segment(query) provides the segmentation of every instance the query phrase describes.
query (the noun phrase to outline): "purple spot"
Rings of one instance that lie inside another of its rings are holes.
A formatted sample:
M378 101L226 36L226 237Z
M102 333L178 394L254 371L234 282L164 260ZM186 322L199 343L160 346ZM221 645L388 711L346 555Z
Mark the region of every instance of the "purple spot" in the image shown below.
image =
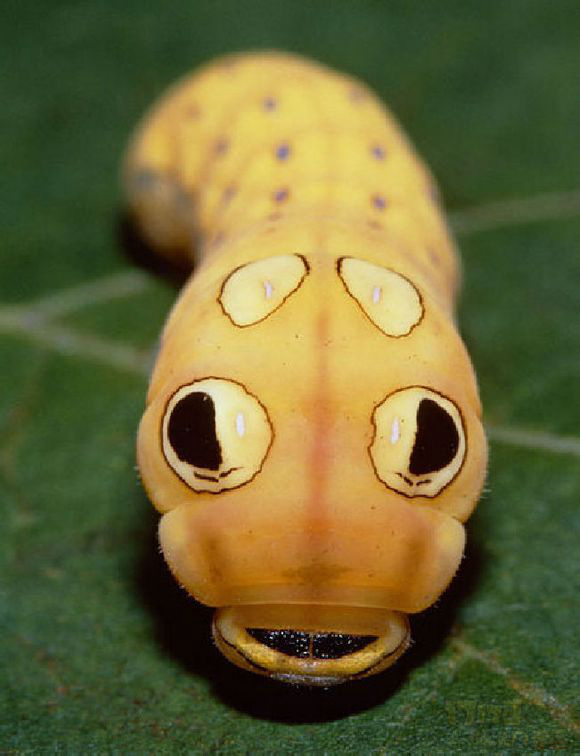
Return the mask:
M348 95L349 99L354 102L358 102L362 101L365 97L365 93L359 88L350 88Z
M380 210L384 210L386 206L386 202L385 198L380 195L374 195L372 198L372 203L374 207Z
M289 193L288 189L284 188L278 190L274 193L273 198L276 202L283 202L288 199L289 195Z
M271 111L277 108L277 103L275 99L271 97L270 97L263 99L263 106L264 110Z
M198 105L193 103L186 107L185 113L186 117L193 119L197 119L200 117L201 113L200 109Z
M436 251L432 247L428 247L428 251L430 259L434 266L439 266L441 261L440 262L439 256Z
M222 200L224 204L228 203L235 196L237 189L233 186L229 186L225 188L225 189L222 196Z
M228 151L229 147L229 142L225 139L221 139L216 142L215 147L215 153L219 155L223 155Z
M277 159L281 160L285 160L289 157L291 150L289 144L282 144L277 147L276 151L276 155Z
M374 158L378 160L383 160L385 156L385 150L380 145L376 145L374 146L373 146L371 151Z
M435 203L439 203L440 201L440 197L439 192L436 186L434 185L430 185L427 190L427 196Z

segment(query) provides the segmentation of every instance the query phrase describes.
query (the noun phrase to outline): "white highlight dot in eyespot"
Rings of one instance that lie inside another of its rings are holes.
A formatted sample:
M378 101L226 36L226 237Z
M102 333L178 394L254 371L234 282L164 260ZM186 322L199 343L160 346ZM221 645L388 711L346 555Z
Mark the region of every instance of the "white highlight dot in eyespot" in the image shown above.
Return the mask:
M369 320L387 336L396 338L409 335L413 329L421 322L424 312L421 296L413 284L402 275L388 268L354 258L345 257L339 259L337 269L338 273L347 292L355 301Z
M395 418L392 425L390 440L391 444L396 444L400 437L400 426L399 419Z
M277 255L246 263L233 271L224 282L218 300L225 314L234 325L241 327L253 325L267 318L285 303L287 299L295 293L302 283L309 270L306 260L296 253L287 255Z
M245 421L243 413L238 413L236 419L236 429L239 436L242 437L245 435Z

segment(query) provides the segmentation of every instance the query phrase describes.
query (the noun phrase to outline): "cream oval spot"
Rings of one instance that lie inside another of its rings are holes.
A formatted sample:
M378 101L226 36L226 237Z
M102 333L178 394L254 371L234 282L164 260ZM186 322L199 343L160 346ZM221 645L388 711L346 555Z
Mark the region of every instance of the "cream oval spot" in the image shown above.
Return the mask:
M417 289L408 279L392 270L366 261L350 257L343 257L338 262L337 270L347 292L356 302L372 323L386 335L392 337L407 336L423 317L424 309L422 299Z
M234 270L224 282L218 300L224 312L235 326L246 327L262 321L280 307L299 288L309 271L305 258L296 254L274 256L248 263Z

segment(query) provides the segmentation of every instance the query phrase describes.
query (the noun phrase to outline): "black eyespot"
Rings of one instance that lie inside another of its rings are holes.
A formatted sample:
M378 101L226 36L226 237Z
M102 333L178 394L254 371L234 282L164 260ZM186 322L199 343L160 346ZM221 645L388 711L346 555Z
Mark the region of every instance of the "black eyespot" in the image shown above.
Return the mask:
M467 442L463 417L460 409L451 399L436 391L424 386L407 386L391 393L375 408L372 418L375 431L369 452L375 472L381 481L391 489L407 497L435 497L451 483L461 470L467 451Z
M409 470L413 475L420 475L441 470L447 466L455 457L458 451L460 440L456 425L451 416L436 402L430 399L422 399L417 410L417 430L414 444L410 459Z
M241 384L229 379L206 377L181 386L168 398L161 421L160 434L161 450L168 465L183 482L196 492L220 493L240 486L252 480L260 471L273 440L273 428L265 408L258 399Z
M167 432L169 441L175 453L180 460L194 466L206 469L218 470L222 462L222 455L220 445L217 439L215 421L215 407L212 398L206 392L192 392L177 402L173 409L169 420Z

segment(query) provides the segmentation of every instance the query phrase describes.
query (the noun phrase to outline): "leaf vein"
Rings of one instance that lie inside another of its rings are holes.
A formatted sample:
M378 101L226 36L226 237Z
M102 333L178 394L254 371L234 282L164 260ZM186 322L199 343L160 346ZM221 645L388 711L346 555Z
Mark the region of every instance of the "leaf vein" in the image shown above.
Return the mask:
M545 709L553 719L568 730L576 733L580 733L580 724L573 717L568 707L558 701L556 697L540 686L520 679L504 666L492 655L480 650L461 638L456 637L450 642L461 654L477 661L491 671L503 678L513 690L525 700L535 706Z

